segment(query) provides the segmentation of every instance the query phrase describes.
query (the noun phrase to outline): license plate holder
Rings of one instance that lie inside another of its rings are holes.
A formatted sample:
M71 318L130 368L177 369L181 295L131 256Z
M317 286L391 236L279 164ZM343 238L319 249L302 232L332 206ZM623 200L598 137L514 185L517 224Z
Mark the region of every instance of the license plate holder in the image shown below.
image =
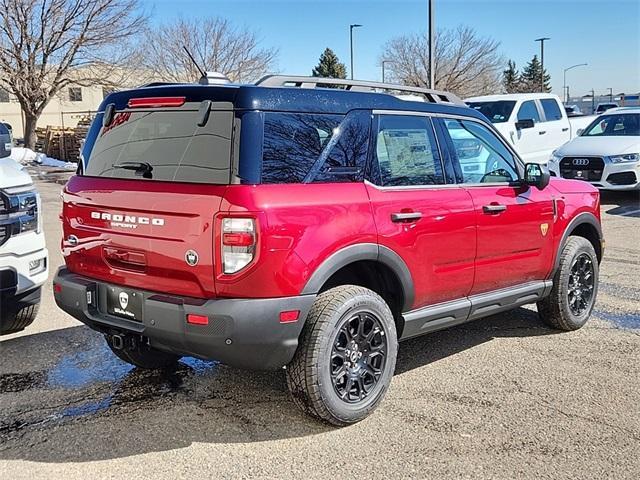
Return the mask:
M142 293L134 290L111 286L107 286L107 312L108 314L134 321L141 322L143 315L143 297Z

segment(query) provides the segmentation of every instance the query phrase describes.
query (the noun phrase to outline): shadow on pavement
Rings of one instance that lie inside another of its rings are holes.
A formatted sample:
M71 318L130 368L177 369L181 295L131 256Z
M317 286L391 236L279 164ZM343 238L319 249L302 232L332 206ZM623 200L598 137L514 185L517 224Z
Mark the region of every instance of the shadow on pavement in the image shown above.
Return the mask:
M640 191L627 192L605 191L600 191L601 203L604 213L611 215L620 215L629 217L640 218Z
M120 361L109 351L100 335L81 326L2 341L0 345L3 360L0 364L0 459L18 459L42 462L82 462L124 457L151 452L168 451L186 447L195 442L212 443L251 442L300 437L328 432L332 429L301 414L289 399L283 372L254 372L238 370L217 363L185 358L176 370L164 372L142 371ZM554 334L539 322L536 312L522 308L514 311L404 342L400 346L396 376L500 337L521 337Z

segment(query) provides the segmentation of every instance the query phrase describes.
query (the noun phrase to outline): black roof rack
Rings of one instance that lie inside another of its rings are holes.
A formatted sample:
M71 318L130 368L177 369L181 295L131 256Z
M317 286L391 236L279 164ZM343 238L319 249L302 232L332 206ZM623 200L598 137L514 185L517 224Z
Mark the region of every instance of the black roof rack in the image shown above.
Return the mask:
M423 95L430 103L441 103L467 106L462 100L452 93L418 87L368 81L314 77L279 75L269 75L260 79L256 84L260 86L314 88L331 87L338 85L343 86L345 90L362 92L391 91L403 92Z

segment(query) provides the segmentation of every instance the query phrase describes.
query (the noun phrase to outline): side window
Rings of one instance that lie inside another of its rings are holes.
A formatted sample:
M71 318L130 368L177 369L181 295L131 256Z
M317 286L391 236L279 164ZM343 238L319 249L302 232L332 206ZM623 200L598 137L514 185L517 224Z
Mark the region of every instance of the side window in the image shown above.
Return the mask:
M531 119L536 123L540 122L540 118L538 110L534 101L525 101L520 107L518 111L517 118L519 120L526 120Z
M436 185L445 183L440 159L430 119L424 116L382 115L378 120L375 149L379 170L379 185L386 186Z
M518 180L518 176L516 168L516 159L494 133L480 123L472 121L453 119L444 119L445 126L454 146L454 152L462 172L462 183L481 183L512 182Z
M343 117L338 115L308 114L288 113L265 113L261 183L299 183L303 181L318 159L321 153L333 136Z
M552 99L542 99L541 102L544 112L547 121L554 121L562 119L562 115L560 109L556 100Z

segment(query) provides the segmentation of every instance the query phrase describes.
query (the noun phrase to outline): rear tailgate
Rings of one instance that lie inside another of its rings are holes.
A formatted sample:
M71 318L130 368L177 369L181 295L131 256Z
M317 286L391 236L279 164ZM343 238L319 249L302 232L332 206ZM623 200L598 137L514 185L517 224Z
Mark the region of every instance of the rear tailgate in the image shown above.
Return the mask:
M85 177L73 177L68 183L63 193L63 250L67 267L73 272L113 284L154 291L203 298L215 297L214 272L214 235L213 218L219 209L226 186L191 185L182 183L146 182L142 186L138 181L105 179Z
M197 101L186 96L147 97L143 89L109 96L104 103L105 113L99 113L91 127L83 153L83 174L72 178L63 191L63 251L68 269L84 276L127 287L200 298L215 297L214 270L214 217L220 209L222 198L231 178L231 148L233 125L233 108L230 102ZM207 111L203 117L203 104Z

